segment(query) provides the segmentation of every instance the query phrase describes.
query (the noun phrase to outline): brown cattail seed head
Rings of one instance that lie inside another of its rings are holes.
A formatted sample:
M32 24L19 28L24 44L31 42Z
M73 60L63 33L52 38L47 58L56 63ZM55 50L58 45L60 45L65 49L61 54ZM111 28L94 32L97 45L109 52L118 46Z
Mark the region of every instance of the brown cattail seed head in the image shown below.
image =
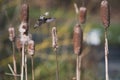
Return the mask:
M103 0L101 3L100 9L101 19L103 24L106 30L109 26L110 24L110 8L107 0Z
M33 40L29 40L28 43L28 54L32 56L34 55L35 48L34 41Z
M55 50L56 49L58 48L57 41L58 40L57 37L57 32L56 27L53 27L52 30L52 46Z
M80 10L79 16L80 15L79 19L81 24L85 23L86 19L87 10L86 7L80 7L79 11Z
M74 48L74 53L78 55L80 55L82 50L82 46L83 38L83 33L80 25L78 23L74 28L73 38Z
M15 37L15 32L14 27L9 27L8 31L9 33L9 37L10 41L14 41Z
M21 20L24 22L28 22L29 18L29 8L28 4L23 4L21 10Z
M22 47L22 44L19 37L17 37L16 40L16 46L19 51L21 51Z

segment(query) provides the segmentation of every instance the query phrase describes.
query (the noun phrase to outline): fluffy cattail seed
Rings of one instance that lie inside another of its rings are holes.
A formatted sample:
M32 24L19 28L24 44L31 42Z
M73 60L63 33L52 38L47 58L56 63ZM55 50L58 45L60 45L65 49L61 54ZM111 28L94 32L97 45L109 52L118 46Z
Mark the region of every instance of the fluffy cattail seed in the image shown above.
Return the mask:
M73 38L74 48L74 53L78 55L80 55L82 50L82 45L83 37L83 33L80 25L78 23L74 28Z
M34 41L33 40L29 40L28 43L28 54L32 56L34 55L35 48Z
M30 39L28 35L24 34L20 35L20 40L22 44L27 44L27 41L31 40Z
M29 18L29 8L28 4L23 4L21 10L21 21L26 22L28 22Z
M58 40L57 37L57 32L56 27L53 27L52 30L52 45L54 49L57 49L58 48L57 41Z
M22 22L19 27L19 32L22 34L26 34L27 36L28 30L28 26L26 22Z
M101 19L103 24L105 28L105 29L109 27L110 23L110 8L107 0L103 0L101 3L100 9Z
M9 37L10 41L14 41L15 37L15 32L14 27L9 27L8 31L9 33Z
M87 10L86 7L80 7L79 11L80 10L79 16L80 15L79 19L81 24L85 23L86 19Z

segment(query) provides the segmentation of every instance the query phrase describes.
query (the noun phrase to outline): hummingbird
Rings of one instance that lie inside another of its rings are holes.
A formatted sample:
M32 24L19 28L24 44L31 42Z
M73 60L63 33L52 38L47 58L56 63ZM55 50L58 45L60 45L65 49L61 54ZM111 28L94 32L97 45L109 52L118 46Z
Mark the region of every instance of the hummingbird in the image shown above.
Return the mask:
M36 28L42 25L43 24L53 22L55 19L56 18L46 17L48 15L43 15L41 16L40 16L38 20L36 22L34 26L34 28Z

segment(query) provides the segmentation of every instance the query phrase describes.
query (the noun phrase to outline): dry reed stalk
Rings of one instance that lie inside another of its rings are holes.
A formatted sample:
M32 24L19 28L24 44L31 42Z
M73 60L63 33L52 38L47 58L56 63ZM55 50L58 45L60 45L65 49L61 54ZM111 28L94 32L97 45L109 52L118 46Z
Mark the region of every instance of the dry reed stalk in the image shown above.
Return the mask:
M58 40L57 37L57 32L56 27L53 27L52 30L52 46L54 49L55 54L56 58L56 80L59 80L59 70L58 63L57 50L58 46L57 41Z
M105 75L106 73L105 77L106 75L106 80L109 80L108 67L108 53L109 55L108 44L107 35L107 31L105 31Z
M109 80L108 67L108 52L109 54L108 46L107 33L108 28L110 24L110 9L109 4L107 0L103 0L101 3L100 7L101 19L104 26L105 32L104 36L105 34L105 46L104 44L105 48L105 74L106 80Z
M17 74L16 59L15 54L15 31L13 27L9 27L8 32L9 30L9 38L12 43L12 47L13 51L12 49L13 53L13 67L15 75ZM17 80L17 78L18 77L14 76L14 80Z
M105 76L106 80L109 80L108 67L108 52L109 54L108 45L107 34L107 30L110 24L110 9L109 4L107 0L103 0L101 3L100 8L101 19L104 26L105 32Z
M28 34L28 30L29 26L28 28L29 14L29 8L28 4L24 3L21 8L21 24L19 28L20 36L20 40L22 44L22 57L21 55L22 59L21 72L21 80L23 80L24 76L24 69L27 70L27 67L25 67L25 55L26 57L25 52L25 45L28 40L29 40ZM27 71L26 73L26 79L27 77Z
M81 61L82 57L81 56L82 48L83 34L81 27L78 23L74 28L73 40L74 46L74 52L77 56L76 63L76 80L80 80L81 78Z
M25 46L23 42L22 45L22 57L21 55L22 59L21 70L21 80L23 80L24 76L24 70L25 62L24 64L25 59L25 55L24 50L25 52Z
M101 3L100 8L101 19L103 24L106 30L109 26L110 24L110 9L109 4L107 0L103 0Z
M79 20L81 24L83 24L87 21L86 20L87 8L83 6L81 8L80 6L79 13Z

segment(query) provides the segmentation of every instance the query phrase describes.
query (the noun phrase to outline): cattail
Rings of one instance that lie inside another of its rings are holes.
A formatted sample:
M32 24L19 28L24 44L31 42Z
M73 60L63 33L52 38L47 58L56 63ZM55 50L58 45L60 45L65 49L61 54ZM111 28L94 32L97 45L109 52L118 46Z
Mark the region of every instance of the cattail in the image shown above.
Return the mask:
M33 40L29 40L28 43L28 54L32 56L34 55L35 48L34 41Z
M107 0L103 0L101 3L100 9L101 17L102 22L106 30L109 26L110 24L110 9L109 4Z
M56 27L53 27L52 30L52 46L55 50L56 49L58 48L57 41L58 40L57 37L57 32Z
M74 28L73 40L74 46L74 52L75 54L80 55L82 50L82 45L83 37L83 33L80 25L78 23Z
M21 21L26 22L28 22L29 18L29 8L28 4L23 4L21 10Z
M17 37L16 40L16 46L19 51L21 51L22 47L22 44L19 37Z
M9 33L9 37L10 41L14 41L15 37L15 32L14 27L9 27L8 31Z
M79 19L79 20L81 24L85 23L86 19L87 10L86 7L80 7L79 11L80 9L79 16L80 14Z

